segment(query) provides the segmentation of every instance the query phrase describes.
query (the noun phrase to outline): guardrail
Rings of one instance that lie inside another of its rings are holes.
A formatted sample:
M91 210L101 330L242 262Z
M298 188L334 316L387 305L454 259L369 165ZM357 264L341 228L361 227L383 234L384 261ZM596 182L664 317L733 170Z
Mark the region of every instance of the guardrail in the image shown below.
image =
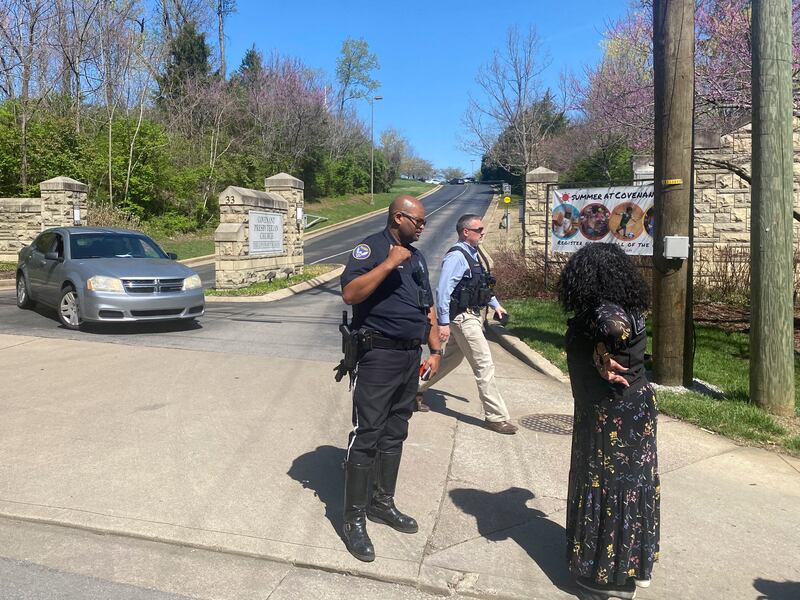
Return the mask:
M303 228L306 229L318 223L323 222L328 220L328 218L323 216L314 215L306 213L303 216Z

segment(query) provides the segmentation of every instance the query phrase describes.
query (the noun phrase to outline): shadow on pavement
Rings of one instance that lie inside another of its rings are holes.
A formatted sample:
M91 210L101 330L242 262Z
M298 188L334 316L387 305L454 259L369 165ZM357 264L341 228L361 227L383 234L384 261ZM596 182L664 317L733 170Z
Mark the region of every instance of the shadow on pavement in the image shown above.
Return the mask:
M485 425L482 419L453 410L447 407L447 397L469 403L468 399L463 397L444 393L435 389L429 389L425 394L425 403L429 405L432 411L447 416L452 417L466 424L481 427Z
M299 482L304 488L313 490L315 495L325 505L325 516L341 539L344 485L343 464L345 457L344 449L327 445L318 447L314 450L297 457L287 473L291 478Z
M756 600L795 600L800 598L800 582L784 581L785 582L774 581L758 578L753 583L754 587L760 594Z
M498 541L512 539L523 548L555 586L568 593L575 594L574 586L566 564L566 533L562 526L550 520L542 511L528 507L527 502L536 497L531 491L517 487L512 487L500 492L494 493L476 489L457 488L449 492L451 499L462 511L475 517L479 534L484 538L491 541Z

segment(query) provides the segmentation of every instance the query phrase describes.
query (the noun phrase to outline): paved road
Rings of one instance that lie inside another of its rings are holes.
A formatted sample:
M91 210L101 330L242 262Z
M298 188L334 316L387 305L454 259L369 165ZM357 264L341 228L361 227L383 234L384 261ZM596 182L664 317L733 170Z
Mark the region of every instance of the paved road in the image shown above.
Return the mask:
M459 215L472 210L482 214L486 206L485 202L492 196L488 186L470 185L446 185L423 200L431 222L424 236L421 247L428 257L438 256L434 248L434 254L430 254L431 250L426 245L435 234L439 235L441 226L446 222L455 218ZM304 251L306 264L325 263L342 263L347 260L347 255L359 241L382 227L386 220L386 214L380 214L342 229L318 236L305 243ZM200 275L206 288L214 284L214 268L212 264L194 268ZM437 261L429 260L432 264Z
M79 339L134 345L234 352L309 360L338 361L340 340L337 328L344 305L340 299L338 282L334 281L293 298L277 302L245 304L223 303L208 304L205 317L194 327L171 323L136 325L110 325L89 328L84 332L71 332L60 327L53 311L42 307L32 311L20 311L15 307L13 291L0 292L0 333ZM455 221L464 212L484 213L492 197L489 186L467 185L463 186L446 186L424 199L429 222L418 245L428 259L434 285L438 275L441 257L455 238ZM306 247L307 262L345 262L350 251L361 239L382 228L386 215L379 215L355 225L311 240Z

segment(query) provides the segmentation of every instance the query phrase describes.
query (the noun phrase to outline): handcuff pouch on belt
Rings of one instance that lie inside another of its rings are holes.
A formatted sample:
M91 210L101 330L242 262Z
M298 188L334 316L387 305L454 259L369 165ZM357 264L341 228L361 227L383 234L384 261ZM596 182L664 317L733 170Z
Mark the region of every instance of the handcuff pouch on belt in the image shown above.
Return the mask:
M454 246L447 252L460 251L466 259L469 267L469 272L464 275L451 294L449 308L449 316L450 320L469 309L479 310L487 306L494 294L493 290L496 282L489 269L482 266L479 259L475 260L468 252L459 246Z

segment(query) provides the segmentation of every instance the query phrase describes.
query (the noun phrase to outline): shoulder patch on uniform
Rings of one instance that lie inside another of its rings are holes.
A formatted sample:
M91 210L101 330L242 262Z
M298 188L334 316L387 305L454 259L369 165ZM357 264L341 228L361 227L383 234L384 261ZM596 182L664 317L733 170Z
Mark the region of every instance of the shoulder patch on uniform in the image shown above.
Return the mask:
M362 243L355 247L352 252L353 257L358 260L364 260L368 258L371 254L371 248L366 244Z

